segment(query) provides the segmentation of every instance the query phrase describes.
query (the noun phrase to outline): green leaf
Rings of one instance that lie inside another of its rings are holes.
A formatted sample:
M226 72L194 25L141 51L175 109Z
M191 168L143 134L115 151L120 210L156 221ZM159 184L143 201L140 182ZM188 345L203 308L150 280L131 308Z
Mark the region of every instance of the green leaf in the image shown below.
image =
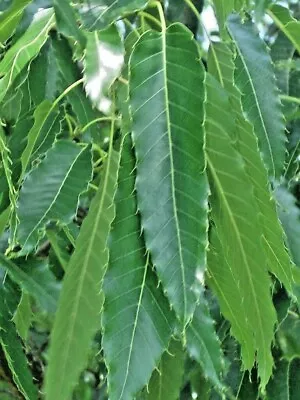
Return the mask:
M72 142L63 140L55 142L52 148L47 152L45 157L26 177L20 192L17 215L19 222L17 230L17 240L22 246L22 252L25 253L32 250L43 235L45 226L49 221L54 220L67 224L71 221L76 212L79 195L85 190L90 179L92 170L90 146L79 146Z
M58 112L54 111L52 105L48 99L39 104L33 113L34 119L34 124L28 133L27 138L27 143L21 158L22 166L22 177L26 173L27 169L31 167L30 162L35 160L40 155L47 151L51 146L54 142L55 138L60 131Z
M124 48L118 30L114 24L104 31L89 33L87 36L87 46L86 46L84 63L85 67L84 73L85 85L85 89L93 104L101 111L105 113L109 112L111 108L111 100L107 97L109 88L120 73L124 62Z
M151 31L142 35L136 44L130 62L130 102L133 126L133 140L135 145L137 158L137 178L136 182L138 202L147 249L149 249L159 277L172 305L183 325L191 319L198 296L194 286L198 284L196 273L203 275L206 263L207 229L207 199L208 193L203 146L203 112L204 88L203 84L204 72L199 60L198 50L191 33L180 24L174 24L161 33Z
M164 353L161 359L157 370L153 372L151 379L147 387L147 393L145 396L145 400L178 400L181 388L183 381L185 354L180 341L172 339L169 346L168 351Z
M294 46L282 32L279 32L273 44L272 43L270 54L275 67L276 81L279 88L283 94L289 94L289 80L292 61L291 61L294 54L295 50Z
M300 380L299 372L300 370L300 360L297 358L291 361L280 360L277 365L272 379L267 387L267 393L266 400L281 400L285 399L292 400L297 400L299 396L300 386L299 384Z
M11 210L14 211L16 210L16 192L12 179L12 161L10 157L10 152L8 147L7 146L3 130L3 129L0 125L0 152L2 164L2 168L3 168L7 183L9 195L9 197L11 205Z
M286 234L287 241L287 245L294 261L297 266L300 267L300 212L299 208L296 203L296 199L291 192L289 192L287 188L282 185L276 188L275 193L276 199L278 203L278 210L280 219Z
M271 351L271 346L276 315L270 292L270 284L263 247L261 241L261 232L259 220L255 204L256 200L245 167L244 160L234 147L230 135L235 129L232 112L227 93L211 75L207 75L207 96L205 128L207 136L206 146L208 166L210 172L212 196L211 201L213 219L219 240L216 250L221 248L224 282L222 278L216 279L216 284L221 287L216 290L221 306L227 318L231 317L232 330L242 345L245 368L251 368L255 350L257 354L258 373L261 379L261 389L265 387L272 372L273 361ZM208 268L212 276L219 276L219 269L218 262L212 262ZM234 292L230 294L224 283L227 279ZM234 319L228 311L229 308L234 310ZM236 312L236 296L237 291L238 303Z
M272 0L255 0L255 2L254 13L256 22L261 22L262 19L265 14L266 10L269 6L271 4Z
M47 38L49 30L53 27L54 19L53 11L50 8L46 10L41 10L36 14L34 19L25 33L6 53L0 63L0 102L3 99L7 91L15 79L24 67L37 55Z
M35 109L34 114L34 124L28 133L27 138L27 143L25 148L22 154L21 160L22 164L22 177L25 174L29 166L30 170L30 161L32 161L44 152L46 152L51 146L60 130L58 113L54 111L51 103L47 100L45 100Z
M103 342L106 363L108 367L108 381L110 397L112 400L119 399L129 400L134 398L136 394L149 381L152 372L158 364L163 351L167 349L174 323L174 319L167 300L164 296L162 290L157 284L157 280L146 253L141 235L140 220L137 210L136 194L134 189L135 183L135 160L132 154L132 143L128 134L123 145L116 197L116 216L112 226L110 238L110 257L108 270L105 276L103 288L105 299L102 324L104 329Z
M47 237L50 243L51 247L51 248L54 252L63 270L66 270L67 265L70 258L70 255L67 249L69 242L64 235L60 233L57 229L51 229L51 228L46 230Z
M59 72L55 57L52 41L48 40L45 44L41 50L39 54L32 62L30 66L30 70L28 79L29 81L30 95L33 103L37 106L45 100L54 101L56 97L58 89L58 84ZM40 84L36 85L37 80Z
M256 206L261 226L261 235L266 258L265 262L270 272L276 275L279 280L283 283L288 291L292 292L292 274L290 257L284 245L284 233L279 221L275 203L269 185L267 172L261 158L259 151L256 137L253 131L252 125L244 118L241 101L241 94L238 89L234 86L234 72L233 55L229 48L224 44L218 43L211 46L208 64L208 68L230 94L229 100L236 127L234 132L227 131L236 143L236 148L243 158L245 165L245 170L250 180L256 201Z
M32 0L14 0L11 6L6 10L0 14L0 42L4 43L14 32L22 16L24 9Z
M60 72L61 88L63 92L67 87L81 78L78 68L72 61L72 52L66 40L62 39L60 40L53 40L54 53L56 58L58 67ZM80 127L83 127L93 120L99 117L100 113L92 108L91 102L87 99L82 87L77 86L70 91L67 95L67 99L71 105ZM96 124L92 124L86 131L88 138L99 138L99 128Z
M148 0L91 0L86 4L79 10L83 24L85 28L91 31L100 30L104 29L118 19L146 7Z
M46 260L42 260L35 258L28 258L26 261L22 259L13 262L0 253L0 267L8 273L12 280L19 284L25 292L33 296L42 309L50 313L55 313L57 306L57 302L60 286L53 275L50 271Z
M29 294L23 291L22 296L15 314L13 318L13 322L15 323L16 328L19 335L23 340L23 341L27 341L30 327L32 320L32 315L33 317L31 306L31 298Z
M9 279L9 278L4 279L4 275L1 273L0 303L0 343L15 384L26 400L37 400L38 398L37 388L33 385L33 380L23 348L22 344L18 335L14 324L11 320L16 309L20 298L19 293Z
M259 37L251 21L247 21L242 25L239 15L231 15L228 20L228 28L237 49L236 68L236 81L238 86L243 94L242 99L243 106L248 118L252 122L256 134L258 138L259 146L269 173L269 177L280 177L284 165L285 155L285 141L283 117L271 59L263 42Z
M100 313L103 302L103 296L101 290L101 285L108 261L107 239L114 214L113 201L117 176L118 162L118 154L112 149L113 129L111 129L110 146L99 188L92 202L88 215L84 220L78 237L76 241L76 246L66 270L58 309L51 337L49 355L49 363L46 375L45 391L47 400L69 400L80 373L86 364L90 345L94 335L100 326Z
M272 4L269 9L268 13L271 17L277 26L286 36L294 46L300 53L300 22L293 18L290 13L289 9L280 5L276 4Z
M235 2L235 0L213 0L213 5L218 23L220 31L221 37L225 40L228 36L228 35L225 24L229 15L232 13L235 8L234 6Z
M221 381L221 377L224 367L224 361L222 357L221 345L215 331L214 324L209 312L208 306L204 297L202 295L200 301L197 306L190 324L188 325L186 333L187 343L187 349L191 358L195 359L201 366L205 377L210 380L216 389L222 391L224 387Z
M75 8L71 6L69 0L53 0L54 7L56 20L56 24L59 32L68 37L74 38L80 45L82 50L85 47L86 39L84 34L78 25L75 10Z

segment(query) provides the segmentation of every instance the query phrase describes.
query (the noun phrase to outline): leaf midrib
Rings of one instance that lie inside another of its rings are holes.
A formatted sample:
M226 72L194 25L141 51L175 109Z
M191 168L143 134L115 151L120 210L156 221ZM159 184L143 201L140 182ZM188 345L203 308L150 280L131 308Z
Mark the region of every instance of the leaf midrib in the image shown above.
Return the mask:
M135 336L138 321L140 313L140 310L143 298L144 291L146 283L146 278L148 267L149 260L149 256L148 254L146 261L145 269L139 297L137 307L132 333L128 356L124 381L119 398L119 400L122 400L122 398L126 385L129 373L129 368L132 354L133 344Z
M259 308L256 297L252 279L250 271L251 270L245 252L239 232L238 228L235 221L234 216L228 203L226 196L214 167L210 159L208 154L206 154L208 164L221 197L226 208L235 233L237 238L237 242L240 248L242 255L246 268L247 273L250 286L254 300L256 312L259 323L261 334L261 338L263 342L265 349L265 343L264 332L261 317L259 312Z
M238 50L239 55L244 67L249 80L252 92L258 112L259 116L263 129L268 146L269 152L270 157L272 165L272 172L274 176L276 171L273 154L272 151L272 147L269 139L268 132L266 128L265 122L262 115L260 107L260 104L257 97L255 88L252 79L252 77L245 61L239 46L236 46L237 52Z
M172 145L172 141L171 122L169 106L168 80L167 75L167 56L166 51L167 47L166 42L166 29L164 28L161 33L162 43L162 50L163 72L164 82L165 92L164 90L165 98L165 103L166 107L165 109L167 121L167 126L168 140L170 161L172 193L173 211L176 228L176 233L180 262L181 273L183 286L183 293L184 309L183 322L187 324L187 306L186 287L186 283L182 250L181 247L181 239L179 223L177 213L177 206L175 190L175 173L173 152Z
M74 318L71 318L69 333L68 337L72 339L74 335L74 333L81 296L83 290L84 280L87 273L87 269L89 261L91 256L97 229L98 229L99 221L103 211L104 201L105 201L111 166L113 159L113 132L111 132L110 137L110 143L107 161L107 163L102 190L102 194L98 211L96 215L95 222L93 225L92 231L88 245L85 260L82 266L81 272L79 276L78 283L78 289L75 293L75 299L73 303L73 314L71 311L70 316L74 315ZM64 347L65 351L61 354L66 354L61 363L62 365L61 372L62 378L59 382L63 383L65 378L67 361L69 357L70 349L72 340L68 340L66 345ZM72 270L72 264L73 262L71 258L70 264L67 269L70 273ZM63 385L60 385L60 394L63 390ZM104 267L107 265L108 260L106 260ZM78 238L80 239L80 235Z

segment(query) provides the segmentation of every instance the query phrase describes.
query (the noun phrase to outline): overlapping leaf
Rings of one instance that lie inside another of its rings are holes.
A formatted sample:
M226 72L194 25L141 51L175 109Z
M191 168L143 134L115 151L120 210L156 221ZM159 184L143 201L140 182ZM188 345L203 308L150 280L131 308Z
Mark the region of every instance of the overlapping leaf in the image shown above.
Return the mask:
M70 4L69 0L59 1L61 0L53 0L54 7L56 20L56 24L59 32L68 37L74 38L80 45L82 50L86 43L86 39L84 34L78 25L75 10Z
M53 219L68 224L76 212L79 194L85 190L91 177L92 166L91 163L91 154L89 146L79 146L72 142L62 140L56 142L52 148L47 152L45 158L26 177L21 190L18 203L18 210L17 214L19 221L17 233L17 240L22 246L22 250L24 253L33 249L36 245L39 239L43 234L46 223Z
M236 82L243 95L242 100L244 110L252 123L259 142L259 147L263 155L264 161L268 169L270 177L279 177L283 169L285 157L285 141L283 117L271 59L263 42L259 37L251 21L249 20L242 24L239 15L231 15L228 20L228 28L237 49L236 66L237 70L236 77Z
M300 211L296 204L296 199L293 194L288 191L287 188L282 185L277 187L275 191L276 199L278 203L278 210L281 221L286 234L287 240L287 245L289 249L293 259L295 263L299 268L300 264Z
M30 93L30 97L33 103L37 106L45 100L54 101L57 94L58 89L59 77L59 72L55 57L52 41L48 39L37 57L33 60L31 64L28 78L28 82Z
M275 67L276 80L278 87L284 94L288 94L289 90L289 81L291 66L292 58L294 54L295 50L293 45L285 35L281 32L279 32L277 37L273 44L272 43L270 54Z
M277 4L274 4L269 8L268 13L274 21L278 27L286 36L291 42L299 53L300 51L300 22L292 17L288 8L282 6Z
M147 4L149 0L91 0L80 9L81 16L84 27L90 31L101 30L105 28L116 20L123 16L144 8Z
M37 388L33 383L33 379L22 345L20 338L19 338L14 324L11 320L20 300L20 293L8 277L4 280L3 270L0 273L1 278L0 297L0 342L3 351L14 382L20 392L26 400L37 400L38 396Z
M177 400L178 398L183 381L185 354L181 342L177 340L172 339L169 346L168 351L164 353L161 359L157 370L154 371L150 381L143 399L148 400Z
M150 251L153 262L171 303L182 323L186 324L190 319L195 308L197 295L193 288L196 283L197 268L203 274L206 262L207 228L207 199L208 191L206 177L204 172L205 166L203 147L203 112L202 105L204 97L203 76L203 69L198 60L198 51L190 33L181 24L174 24L161 33L150 31L141 36L134 49L130 62L130 102L133 126L133 136L137 157L137 179L136 183L139 209L141 213L142 225L145 236L146 246Z
M124 50L120 35L115 25L113 25L104 31L89 33L87 37L87 44L85 54L85 69L84 73L85 83L85 89L87 94L90 98L95 106L102 112L107 113L110 111L112 103L108 97L108 91L113 82L121 72L124 60Z
M20 285L25 291L33 296L41 308L42 309L50 313L55 313L60 289L60 285L56 280L54 276L49 269L48 264L46 260L42 260L30 258L26 260L19 260L15 263L8 259L0 253L0 269L6 271L14 282Z
M53 40L53 44L54 52L60 73L60 84L59 86L62 91L81 78L79 71L75 63L70 61L72 58L72 51L66 39L62 39L60 40ZM86 96L82 87L77 86L68 93L67 98L72 107L80 126L83 127L98 117L99 117L99 112L91 107L92 105ZM101 135L101 131L99 134L99 128L95 123L86 130L87 135L95 139Z
M17 26L22 16L24 8L32 1L30 0L14 0L11 6L0 15L0 42L4 43L13 33Z
M281 399L297 400L299 393L300 387L299 383L299 379L300 363L299 358L295 358L293 361L280 360L277 366L272 380L269 384L267 388L267 400L283 400Z
M222 392L224 386L221 382L221 377L224 367L224 361L222 358L222 354L221 345L215 331L214 324L209 312L208 306L204 297L202 297L194 313L193 318L187 329L186 335L187 339L187 348L190 356L200 364L205 375L213 384L215 388Z
M0 101L3 99L7 91L15 79L24 67L36 56L47 39L48 33L54 22L54 17L52 9L47 10L43 9L36 14L34 19L25 33L6 53L0 64Z
M223 275L227 278L216 282L221 286L229 283L234 292L238 291L239 302L242 306L237 323L235 319L230 320L234 331L241 330L250 336L250 342L241 342L246 365L251 367L255 350L257 354L258 373L261 379L261 388L265 387L272 372L272 362L271 346L276 315L270 292L270 284L263 247L261 241L261 232L259 219L255 205L256 201L245 167L243 158L235 149L230 136L235 127L227 92L221 86L212 76L208 75L206 80L207 86L207 97L205 126L207 137L207 144L206 148L208 164L211 180L212 196L211 200L212 214L223 256ZM235 309L235 295L227 297L223 296L219 298L221 309ZM212 264L208 267L213 276L217 264ZM225 285L224 291L228 290Z
M260 234L263 240L263 245L265 252L265 264L268 268L285 286L287 290L292 291L292 274L290 257L284 245L284 233L280 224L277 213L276 206L269 187L267 172L260 156L256 137L254 134L252 125L244 118L241 103L241 95L239 91L234 85L234 67L231 50L224 44L215 44L211 49L209 60L209 69L230 94L229 100L231 105L232 112L234 116L235 128L232 132L228 131L232 139L236 141L236 148L243 158L245 163L245 170L251 182L256 202L256 207L258 212L260 224Z
M28 166L30 170L30 161L32 161L44 152L46 152L51 146L60 130L58 113L55 111L53 111L52 104L47 100L45 100L35 109L34 114L34 124L28 133L27 138L27 143L21 158L22 166L22 175L24 176L28 168Z
M110 140L110 149L98 190L92 202L88 215L84 221L77 239L75 250L69 262L64 280L58 309L52 333L49 354L49 364L46 376L45 392L47 400L65 400L70 399L80 373L86 363L90 345L94 335L100 326L100 313L103 301L101 286L108 261L107 239L114 214L114 208L113 201L115 189L118 165L118 154L112 149L113 131L112 129Z
M149 262L149 256L146 255L140 229L140 220L137 210L136 194L134 189L135 181L135 160L132 153L132 143L129 135L127 135L123 147L118 182L118 190L116 196L116 216L112 226L112 230L110 238L110 258L109 265L104 282L104 291L105 299L103 317L103 326L104 330L103 343L105 358L108 368L108 381L111 400L119 399L130 400L148 382L154 369L158 364L163 351L167 349L169 340L173 329L174 318L167 300L164 296L161 287L157 287L157 280Z

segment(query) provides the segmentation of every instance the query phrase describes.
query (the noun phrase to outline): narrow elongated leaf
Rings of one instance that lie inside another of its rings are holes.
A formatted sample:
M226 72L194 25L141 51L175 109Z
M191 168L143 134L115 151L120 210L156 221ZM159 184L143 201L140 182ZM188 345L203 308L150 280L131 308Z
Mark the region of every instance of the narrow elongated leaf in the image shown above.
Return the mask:
M146 400L177 400L179 397L181 387L183 383L184 365L185 355L180 341L172 339L169 346L168 351L164 353L158 367L158 369L153 372L151 379L147 388L147 393L144 398Z
M23 259L21 262L15 263L8 259L0 253L0 268L5 270L8 273L12 280L19 284L25 291L33 296L42 309L50 313L54 313L56 309L60 286L53 275L50 271L47 263L45 260L33 259L30 258L25 261Z
M59 32L68 37L74 38L80 45L83 50L86 42L86 39L83 33L80 29L78 25L75 12L75 8L71 6L69 0L63 0L65 1L57 0L53 0L54 7L57 27Z
M247 21L242 25L239 15L231 15L228 20L228 27L233 40L237 49L236 66L237 70L236 75L236 82L243 95L242 100L244 110L252 123L259 142L259 147L261 151L270 176L273 177L279 177L284 167L285 153L285 141L283 117L278 92L276 85L274 71L271 63L271 59L263 42L259 37L251 21Z
M216 389L222 390L223 386L221 382L221 376L224 366L224 362L222 358L221 344L216 334L213 321L210 315L207 303L203 296L196 308L191 322L187 328L186 337L187 335L187 348L190 356L198 362L201 366L204 374L213 384Z
M207 226L207 198L208 194L203 147L203 112L202 105L204 97L203 79L204 75L203 69L198 59L198 50L191 34L181 24L174 24L161 33L155 32L148 32L141 36L134 49L130 62L130 103L133 125L133 136L137 157L137 183L138 207L141 212L143 230L145 234L146 246L149 250L160 279L181 322L185 324L190 320L196 305L197 295L193 288L196 283L196 272L203 273L206 264Z
M147 6L148 0L91 0L80 9L80 12L83 24L85 28L91 31L97 30L101 30L105 28L119 18L128 14L132 13Z
M111 106L111 100L107 97L109 88L113 82L120 73L124 60L124 48L117 27L113 25L104 31L89 33L87 43L85 54L85 69L84 73L85 83L85 89L87 94L98 109L105 113L109 113Z
M278 27L286 36L294 46L300 53L300 22L292 17L288 8L282 6L277 4L274 4L269 8L268 13Z
M105 299L103 317L103 326L104 330L103 343L105 358L108 368L108 379L110 398L115 399L131 400L136 394L149 381L152 372L158 364L163 351L167 349L169 340L172 333L174 319L167 300L163 295L161 287L157 287L157 280L149 262L149 257L145 255L145 249L141 235L140 220L137 210L136 194L134 189L135 181L135 160L132 154L132 143L128 134L123 145L116 199L116 217L113 223L110 239L110 256L109 267L104 280L104 291Z
M32 1L30 0L14 0L12 5L0 15L0 42L4 42L12 35L16 28L22 16L23 11L26 6Z
M1 276L0 301L0 342L3 351L14 381L18 389L22 394L26 400L37 400L38 396L37 389L33 384L33 380L23 348L21 341L17 334L15 325L11 320L16 309L20 298L20 294L8 277L4 282L4 274L0 272Z
M15 323L16 329L19 335L23 340L23 341L27 341L29 332L29 330L32 320L33 315L31 307L31 298L29 294L23 291L20 302L19 303L17 309L13 318L13 322Z
M234 67L231 50L225 45L226 44L214 44L211 50L208 63L208 68L230 94L229 100L235 123L235 131L227 131L236 142L236 148L243 158L245 163L245 169L250 179L253 189L259 218L261 225L261 235L266 259L265 263L270 271L283 283L288 291L292 291L292 274L290 257L284 245L284 233L279 221L277 213L276 206L269 187L267 172L260 156L256 137L254 134L252 125L244 118L242 109L241 98L241 94L238 89L234 86Z
M45 100L54 101L57 95L58 87L59 72L51 39L48 39L37 57L31 62L28 80L29 82L30 96L36 107ZM37 81L39 84L37 85Z
M118 163L118 154L112 149L113 131L110 138L111 144L99 188L92 202L88 215L84 220L77 240L75 250L68 265L64 281L58 309L51 337L49 355L49 363L46 378L45 391L47 400L67 400L71 398L72 392L80 374L86 363L90 345L94 335L100 326L100 312L103 301L101 285L108 261L107 239L114 214L113 200L115 191Z
M238 292L244 311L244 315L239 315L238 322L242 327L234 327L235 331L240 330L249 330L253 340L241 344L244 349L243 354L250 353L246 358L247 367L254 356L253 350L256 349L259 375L261 379L261 388L265 387L272 372L273 361L271 351L271 346L276 315L270 292L270 284L261 239L261 231L255 203L255 199L245 167L243 159L233 146L230 134L235 128L227 93L212 76L207 75L207 97L205 126L207 135L207 155L208 165L211 176L212 198L212 215L222 249L224 274ZM233 302L236 296L230 296L225 300L233 310L235 306ZM223 298L219 297L220 305L228 311L228 304L223 305ZM214 273L214 265L210 265L209 269ZM232 326L236 324L236 320L230 320Z
M41 10L36 14L34 19L25 33L6 53L0 64L0 101L2 100L14 80L25 66L37 55L40 49L46 41L49 31L53 25L54 19L53 11L50 9L45 10Z
M51 220L57 220L66 224L71 221L76 212L79 194L85 190L91 177L92 168L90 147L78 146L72 142L62 140L56 142L52 148L46 153L46 157L27 175L20 192L17 215L19 220L17 232L17 240L23 247L22 251L25 252L32 250L44 232L44 228L47 222Z
M224 255L219 238L215 230L213 230L210 241L211 245L210 251L208 253L208 272L206 278L206 282L212 289L219 300L221 311L225 318L231 322L231 332L241 345L241 350L244 368L250 370L254 364L255 358L255 345L253 336L247 320L245 317L245 311L243 303L240 299L244 297L242 291L236 284L236 281L232 273L231 268Z

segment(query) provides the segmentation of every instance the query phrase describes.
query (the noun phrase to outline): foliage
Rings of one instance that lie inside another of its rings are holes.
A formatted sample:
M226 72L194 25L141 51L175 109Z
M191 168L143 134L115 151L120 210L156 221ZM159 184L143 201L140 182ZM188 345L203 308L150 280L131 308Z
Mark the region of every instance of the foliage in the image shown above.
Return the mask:
M0 398L33 400L152 399L256 399L267 400L297 398L299 391L300 357L299 335L300 265L300 212L299 208L300 112L300 8L295 2L236 0L183 0L156 1L98 0L3 0L0 6ZM215 13L218 24L211 32L204 16L210 11Z

